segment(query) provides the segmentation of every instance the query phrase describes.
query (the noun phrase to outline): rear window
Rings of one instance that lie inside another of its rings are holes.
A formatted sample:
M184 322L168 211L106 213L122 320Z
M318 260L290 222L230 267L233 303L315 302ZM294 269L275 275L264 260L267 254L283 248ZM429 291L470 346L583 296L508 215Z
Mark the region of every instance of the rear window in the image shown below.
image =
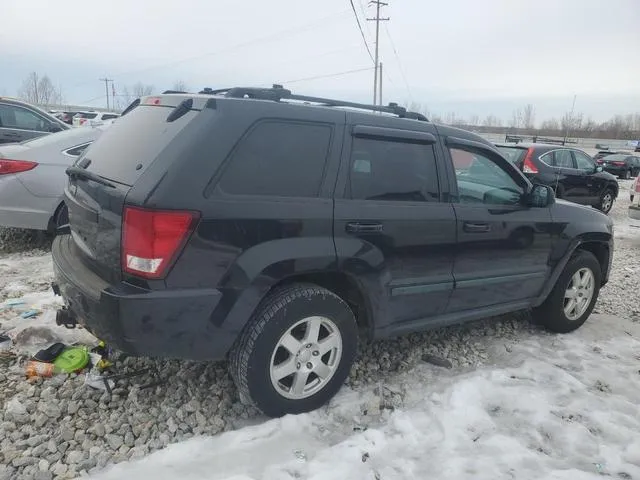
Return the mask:
M627 157L626 155L614 154L610 155L607 155L606 158L607 161L626 161Z
M83 162L91 161L87 169L107 179L127 185L133 185L136 181L154 160L199 112L191 111L172 122L167 122L166 119L173 109L159 106L139 106L123 116L102 134L100 138L87 149Z
M98 113L81 113L77 114L78 119L79 118L92 119L96 118L97 114Z
M514 164L519 164L523 160L526 153L526 149L510 147L498 147L498 149L505 158L509 161Z

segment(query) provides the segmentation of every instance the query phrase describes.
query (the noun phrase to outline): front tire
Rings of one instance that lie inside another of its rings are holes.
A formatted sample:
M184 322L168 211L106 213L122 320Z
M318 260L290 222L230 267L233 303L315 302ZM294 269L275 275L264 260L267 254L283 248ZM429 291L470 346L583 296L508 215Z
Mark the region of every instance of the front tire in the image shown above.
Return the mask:
M294 284L276 290L263 301L245 328L230 354L230 371L243 401L252 403L268 416L277 417L287 414L296 414L314 410L322 406L338 392L349 373L357 352L358 332L354 315L348 305L340 298L328 290L312 284Z
M609 213L613 206L614 198L614 192L610 189L606 189L601 196L599 203L598 202L597 208L604 213L607 214Z
M534 317L537 322L543 325L549 330L556 333L567 333L573 331L582 326L590 315L598 298L601 282L601 267L595 256L590 251L578 250L568 262L550 294L542 305L534 310Z

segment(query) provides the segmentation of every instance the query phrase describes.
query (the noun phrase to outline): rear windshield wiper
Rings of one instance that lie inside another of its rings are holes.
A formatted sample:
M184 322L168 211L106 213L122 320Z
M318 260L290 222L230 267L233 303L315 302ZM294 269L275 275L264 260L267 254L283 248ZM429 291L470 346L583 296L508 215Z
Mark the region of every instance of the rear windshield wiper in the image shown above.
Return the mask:
M71 178L82 178L87 179L111 188L116 188L114 184L96 174L86 170L77 166L71 166L66 169L66 174Z

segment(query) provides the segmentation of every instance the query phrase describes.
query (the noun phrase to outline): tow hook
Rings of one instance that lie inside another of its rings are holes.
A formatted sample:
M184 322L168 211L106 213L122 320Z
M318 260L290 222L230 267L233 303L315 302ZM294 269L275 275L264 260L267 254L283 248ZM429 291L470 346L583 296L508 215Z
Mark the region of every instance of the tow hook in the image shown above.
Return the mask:
M56 312L56 324L59 326L63 326L69 329L75 329L77 324L77 320L75 315L69 310L65 307L63 307Z

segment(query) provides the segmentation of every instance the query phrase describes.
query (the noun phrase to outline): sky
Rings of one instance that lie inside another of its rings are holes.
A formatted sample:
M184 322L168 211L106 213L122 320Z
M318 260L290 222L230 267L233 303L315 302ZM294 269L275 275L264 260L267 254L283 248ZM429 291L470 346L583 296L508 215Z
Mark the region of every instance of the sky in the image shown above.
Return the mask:
M273 2L253 0L151 0L98 2L83 0L0 0L0 95L15 95L30 71L48 75L62 90L66 103L106 107L105 84L97 79L107 77L114 80L116 93L138 82L154 86L156 92L171 88L176 81L183 81L193 90L237 86L267 86L279 82L298 93L333 97L371 103L373 95L373 62L367 52L349 0L280 0ZM529 103L535 105L537 122L568 112L576 95L575 111L602 122L614 115L640 112L640 0L388 0L380 15L391 19L380 26L379 52L383 68L383 102L412 103L443 117L450 111L462 117L495 115L508 121L513 110ZM371 51L375 51L375 22L364 21L376 13L366 0L352 0Z

